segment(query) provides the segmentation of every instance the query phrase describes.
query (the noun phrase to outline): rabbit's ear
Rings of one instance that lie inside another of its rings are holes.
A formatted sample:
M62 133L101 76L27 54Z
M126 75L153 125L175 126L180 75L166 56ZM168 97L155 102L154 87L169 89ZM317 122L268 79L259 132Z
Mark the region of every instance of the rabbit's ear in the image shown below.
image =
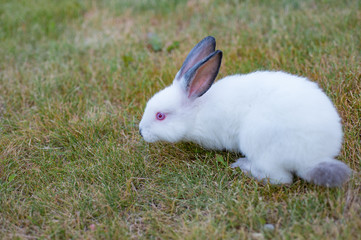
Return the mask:
M211 36L208 36L202 40L191 50L183 64L179 72L176 77L176 79L180 80L187 71L200 61L206 57L211 53L215 51L215 47L216 43L215 38Z
M222 52L218 50L209 55L204 59L188 70L184 75L184 84L186 92L187 92L188 98L193 99L201 96L210 88L214 81L218 73L221 64L222 56Z

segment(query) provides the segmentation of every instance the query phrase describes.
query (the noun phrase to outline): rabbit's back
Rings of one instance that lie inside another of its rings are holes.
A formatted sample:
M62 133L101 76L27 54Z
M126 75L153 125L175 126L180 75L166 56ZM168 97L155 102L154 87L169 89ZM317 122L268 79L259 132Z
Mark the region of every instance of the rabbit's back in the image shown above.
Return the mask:
M216 127L223 130L218 132L218 136L225 135L239 134L237 145L241 147L240 151L247 151L251 153L256 153L268 146L283 149L288 147L291 155L286 154L286 158L293 157L302 158L304 154L312 153L316 158L323 155L334 156L338 154L342 141L342 129L339 116L331 101L316 84L304 78L281 72L270 72L264 71L241 75L229 76L216 82L212 88L205 95L205 102L209 106L203 109L214 117L214 122L222 116L226 126L233 128L225 130L220 127Z

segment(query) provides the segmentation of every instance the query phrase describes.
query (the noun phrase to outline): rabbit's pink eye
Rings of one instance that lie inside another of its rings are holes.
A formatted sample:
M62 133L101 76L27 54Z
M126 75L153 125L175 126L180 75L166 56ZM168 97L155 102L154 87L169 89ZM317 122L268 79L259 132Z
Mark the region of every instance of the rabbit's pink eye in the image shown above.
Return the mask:
M164 120L165 118L165 114L161 112L159 112L156 114L156 118L159 120Z

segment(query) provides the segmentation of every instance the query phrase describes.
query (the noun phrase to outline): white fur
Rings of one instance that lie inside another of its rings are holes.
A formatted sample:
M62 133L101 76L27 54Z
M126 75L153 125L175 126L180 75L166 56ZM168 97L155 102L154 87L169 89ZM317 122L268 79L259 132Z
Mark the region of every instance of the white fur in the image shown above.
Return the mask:
M304 78L281 72L262 71L243 75L235 75L226 77L218 81L202 96L193 100L188 98L181 81L175 80L172 85L154 95L148 102L140 125L141 133L146 141L151 142L160 140L169 142L190 141L197 143L207 148L242 152L246 157L238 160L232 167L237 167L259 179L268 179L273 183L291 183L293 172L306 180L313 181L307 174L321 162L332 162L339 152L342 144L342 128L339 116L331 101L316 84ZM156 112L163 112L167 114L166 119L160 121L155 118Z

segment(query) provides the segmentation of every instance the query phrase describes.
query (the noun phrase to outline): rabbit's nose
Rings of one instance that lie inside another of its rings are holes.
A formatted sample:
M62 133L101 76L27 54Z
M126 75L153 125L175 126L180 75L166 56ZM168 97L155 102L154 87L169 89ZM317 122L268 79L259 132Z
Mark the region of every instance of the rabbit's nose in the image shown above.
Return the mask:
M139 130L139 134L143 137L141 130L140 128Z

